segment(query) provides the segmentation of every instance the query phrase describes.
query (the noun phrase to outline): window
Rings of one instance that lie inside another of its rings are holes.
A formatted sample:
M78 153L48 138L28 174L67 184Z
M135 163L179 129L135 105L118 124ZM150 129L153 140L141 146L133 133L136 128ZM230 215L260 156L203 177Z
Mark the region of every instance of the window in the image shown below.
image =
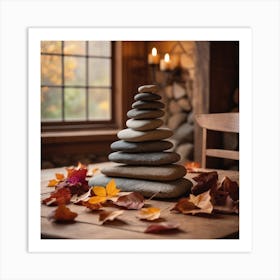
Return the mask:
M113 94L113 65L114 43L110 41L41 41L41 116L42 128L48 129L63 128L70 128L92 127L93 125L108 124L113 122L112 100Z

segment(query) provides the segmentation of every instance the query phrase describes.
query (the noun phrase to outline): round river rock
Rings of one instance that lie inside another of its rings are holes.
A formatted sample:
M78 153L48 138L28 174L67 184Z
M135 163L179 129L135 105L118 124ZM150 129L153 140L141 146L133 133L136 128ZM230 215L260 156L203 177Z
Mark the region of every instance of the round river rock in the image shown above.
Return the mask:
M138 87L138 92L140 93L145 92L152 93L156 93L159 89L160 88L156 85L145 85Z
M167 129L158 129L146 131L137 131L130 128L128 128L123 130L119 131L117 135L119 139L124 140L130 142L137 142L159 140L165 139L170 137L174 134L171 130Z
M154 198L176 198L181 196L185 196L189 195L191 188L193 184L188 180L184 178L172 181L166 182L160 182L147 180L124 178L117 178L109 177L102 174L90 178L89 182L89 186L103 186L105 187L110 180L114 179L117 186L121 191L132 192L140 192L144 196L148 198L155 194Z
M143 179L159 181L170 181L180 179L186 175L186 170L184 166L176 164L169 164L171 165L157 166L148 166L150 167L142 166L136 166L120 165L109 167L104 168L100 171L105 175L113 177L119 177L139 179Z
M144 120L140 120L131 119L127 120L126 125L129 128L134 129L132 130L143 131L152 130L157 128L163 125L163 120L159 119Z
M144 101L138 100L140 101L137 101L132 104L132 108L137 109L160 109L164 108L164 104L162 102L156 101Z
M161 98L161 96L157 94L153 93L139 93L134 96L134 100L138 101L142 100L143 101L153 101L160 100Z
M136 153L155 152L167 150L173 147L173 144L169 141L157 141L137 142L129 142L122 140L118 140L120 141L113 142L111 145L111 149L115 151L121 151L129 153Z
M142 153L132 153L118 152L114 152L109 155L109 160L114 162L127 164L130 165L143 165L148 166L161 165L174 163L180 160L180 155L174 152L164 152Z
M151 110L144 110L132 109L127 112L127 116L128 118L141 119L153 119L161 117L164 115L164 111L160 110L161 109Z

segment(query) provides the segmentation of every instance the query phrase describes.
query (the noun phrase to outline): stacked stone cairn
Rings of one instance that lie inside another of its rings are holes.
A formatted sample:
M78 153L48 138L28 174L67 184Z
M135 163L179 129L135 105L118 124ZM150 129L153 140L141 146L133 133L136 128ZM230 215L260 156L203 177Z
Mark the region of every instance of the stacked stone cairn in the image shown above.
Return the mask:
M180 156L174 152L166 151L172 148L173 144L166 139L172 136L173 132L169 129L165 128L159 128L164 124L161 118L164 114L164 104L160 102L161 96L157 94L158 88L156 85L145 85L138 88L138 92L134 97L135 102L132 105L132 109L127 112L128 119L126 123L127 128L119 132L117 136L121 140L112 143L111 148L114 152L109 155L109 160L118 164L102 169L100 175L92 177L89 181L89 186L105 186L111 179L115 179L117 187L124 191L130 192L135 191L139 192L146 197L164 198L174 198L189 194L192 185L190 181L184 178L186 171L185 167L175 163L180 160Z

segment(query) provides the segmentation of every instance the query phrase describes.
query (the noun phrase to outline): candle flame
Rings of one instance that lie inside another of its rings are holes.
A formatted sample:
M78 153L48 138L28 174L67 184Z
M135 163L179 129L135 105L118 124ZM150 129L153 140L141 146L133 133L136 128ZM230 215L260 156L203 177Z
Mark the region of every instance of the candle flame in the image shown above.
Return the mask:
M152 56L156 56L157 54L157 50L154 46L154 48L152 48Z
M164 57L165 62L169 62L170 61L170 57L168 53L166 53Z

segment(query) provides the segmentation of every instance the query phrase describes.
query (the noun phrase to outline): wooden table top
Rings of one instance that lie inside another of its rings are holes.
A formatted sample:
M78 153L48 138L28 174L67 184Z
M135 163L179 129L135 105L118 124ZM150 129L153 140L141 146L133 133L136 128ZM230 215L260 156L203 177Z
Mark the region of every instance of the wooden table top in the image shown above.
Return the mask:
M159 200L153 199L151 200L145 200L145 206L157 207L161 209L161 214L160 218L162 222L169 221L179 223L179 230L171 231L164 233L144 233L145 229L154 222L150 221L139 220L136 216L137 210L125 210L123 214L116 220L101 225L99 221L99 212L90 210L83 206L72 204L67 205L70 209L78 214L74 223L66 224L61 224L49 221L46 217L56 208L51 206L41 205L41 238L85 239L208 239L231 238L238 238L239 228L239 216L235 214L217 214L209 216L198 216L179 214L170 211L174 206L178 199L166 200ZM47 198L54 189L47 186L49 181L55 177L55 173L62 173L66 174L65 168L57 168L55 169L46 169L41 171L41 199ZM226 176L235 181L239 182L239 171L232 171L216 170L219 176L219 180ZM88 166L88 170L95 168L100 168L114 164L108 162ZM187 179L198 175L197 173L189 173L185 176ZM118 209L111 207L105 207L109 211ZM213 171L204 169L203 171Z

